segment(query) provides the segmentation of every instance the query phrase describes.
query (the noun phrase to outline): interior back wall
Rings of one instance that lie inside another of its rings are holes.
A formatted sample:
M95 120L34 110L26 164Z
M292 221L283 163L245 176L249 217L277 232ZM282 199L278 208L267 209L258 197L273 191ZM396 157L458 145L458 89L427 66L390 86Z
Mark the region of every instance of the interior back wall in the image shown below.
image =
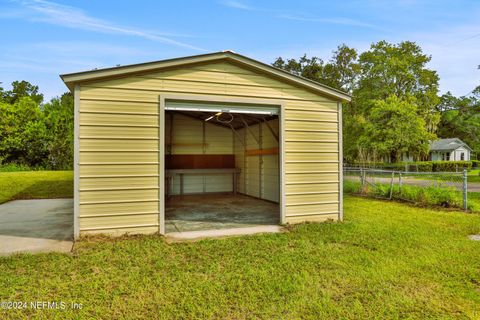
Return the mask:
M198 120L178 113L168 112L166 117L165 126L165 134L166 154L172 154L176 155L185 154L233 154L233 132L229 129L218 126L211 123ZM223 192L233 192L233 183L231 175L225 174L214 174L202 175L198 174L192 175L186 174L184 177L184 193ZM170 184L172 194L180 194L180 179L177 174Z

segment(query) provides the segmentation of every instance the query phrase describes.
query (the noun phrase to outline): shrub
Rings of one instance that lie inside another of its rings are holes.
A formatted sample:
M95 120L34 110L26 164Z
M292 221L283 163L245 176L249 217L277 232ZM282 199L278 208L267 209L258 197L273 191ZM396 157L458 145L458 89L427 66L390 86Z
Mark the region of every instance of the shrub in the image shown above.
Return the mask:
M391 170L397 171L420 172L459 172L465 170L469 170L473 167L480 166L480 161L476 160L470 161L427 161L409 162L387 163L374 162L356 163L348 166L367 168L373 168Z
M360 182L345 180L343 182L343 191L346 193L359 193L360 191L360 186L361 188Z
M7 172L26 171L30 171L41 170L44 168L37 167L33 168L29 166L24 164L14 163L7 163L9 164L4 164L0 165L0 172Z
M470 170L472 166L472 162L470 161L433 161L433 172L454 172L466 170Z

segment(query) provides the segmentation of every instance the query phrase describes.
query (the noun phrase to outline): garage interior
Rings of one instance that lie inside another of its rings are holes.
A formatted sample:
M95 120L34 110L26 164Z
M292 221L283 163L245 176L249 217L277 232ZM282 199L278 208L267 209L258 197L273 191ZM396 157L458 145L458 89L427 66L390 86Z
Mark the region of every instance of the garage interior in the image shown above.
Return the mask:
M165 109L165 228L166 233L247 227L262 225L278 225L280 221L279 118L278 107L228 104L213 104L178 101L167 101Z

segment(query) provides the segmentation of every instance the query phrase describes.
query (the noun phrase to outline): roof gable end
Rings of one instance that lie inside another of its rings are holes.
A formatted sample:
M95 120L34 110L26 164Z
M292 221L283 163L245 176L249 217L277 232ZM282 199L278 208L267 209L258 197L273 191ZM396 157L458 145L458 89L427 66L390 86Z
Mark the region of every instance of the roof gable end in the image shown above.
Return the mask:
M228 61L247 68L257 71L286 82L302 87L319 94L324 95L339 101L350 101L351 97L346 93L305 78L297 76L285 71L230 51L180 58L152 62L109 68L66 74L60 76L70 90L73 90L75 85L87 82L92 82L123 77L140 73L144 73L160 71L166 69L173 69L201 63L209 63L217 61Z

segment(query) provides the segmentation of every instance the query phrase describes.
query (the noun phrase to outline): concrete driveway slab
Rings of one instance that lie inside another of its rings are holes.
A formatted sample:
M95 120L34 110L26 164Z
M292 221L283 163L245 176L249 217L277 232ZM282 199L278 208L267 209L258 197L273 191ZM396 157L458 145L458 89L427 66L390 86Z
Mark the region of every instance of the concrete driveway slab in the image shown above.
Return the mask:
M42 199L40 200L19 200L13 201L0 205L0 255L5 255L22 252L34 253L41 252L67 252L71 251L73 244L73 199Z

